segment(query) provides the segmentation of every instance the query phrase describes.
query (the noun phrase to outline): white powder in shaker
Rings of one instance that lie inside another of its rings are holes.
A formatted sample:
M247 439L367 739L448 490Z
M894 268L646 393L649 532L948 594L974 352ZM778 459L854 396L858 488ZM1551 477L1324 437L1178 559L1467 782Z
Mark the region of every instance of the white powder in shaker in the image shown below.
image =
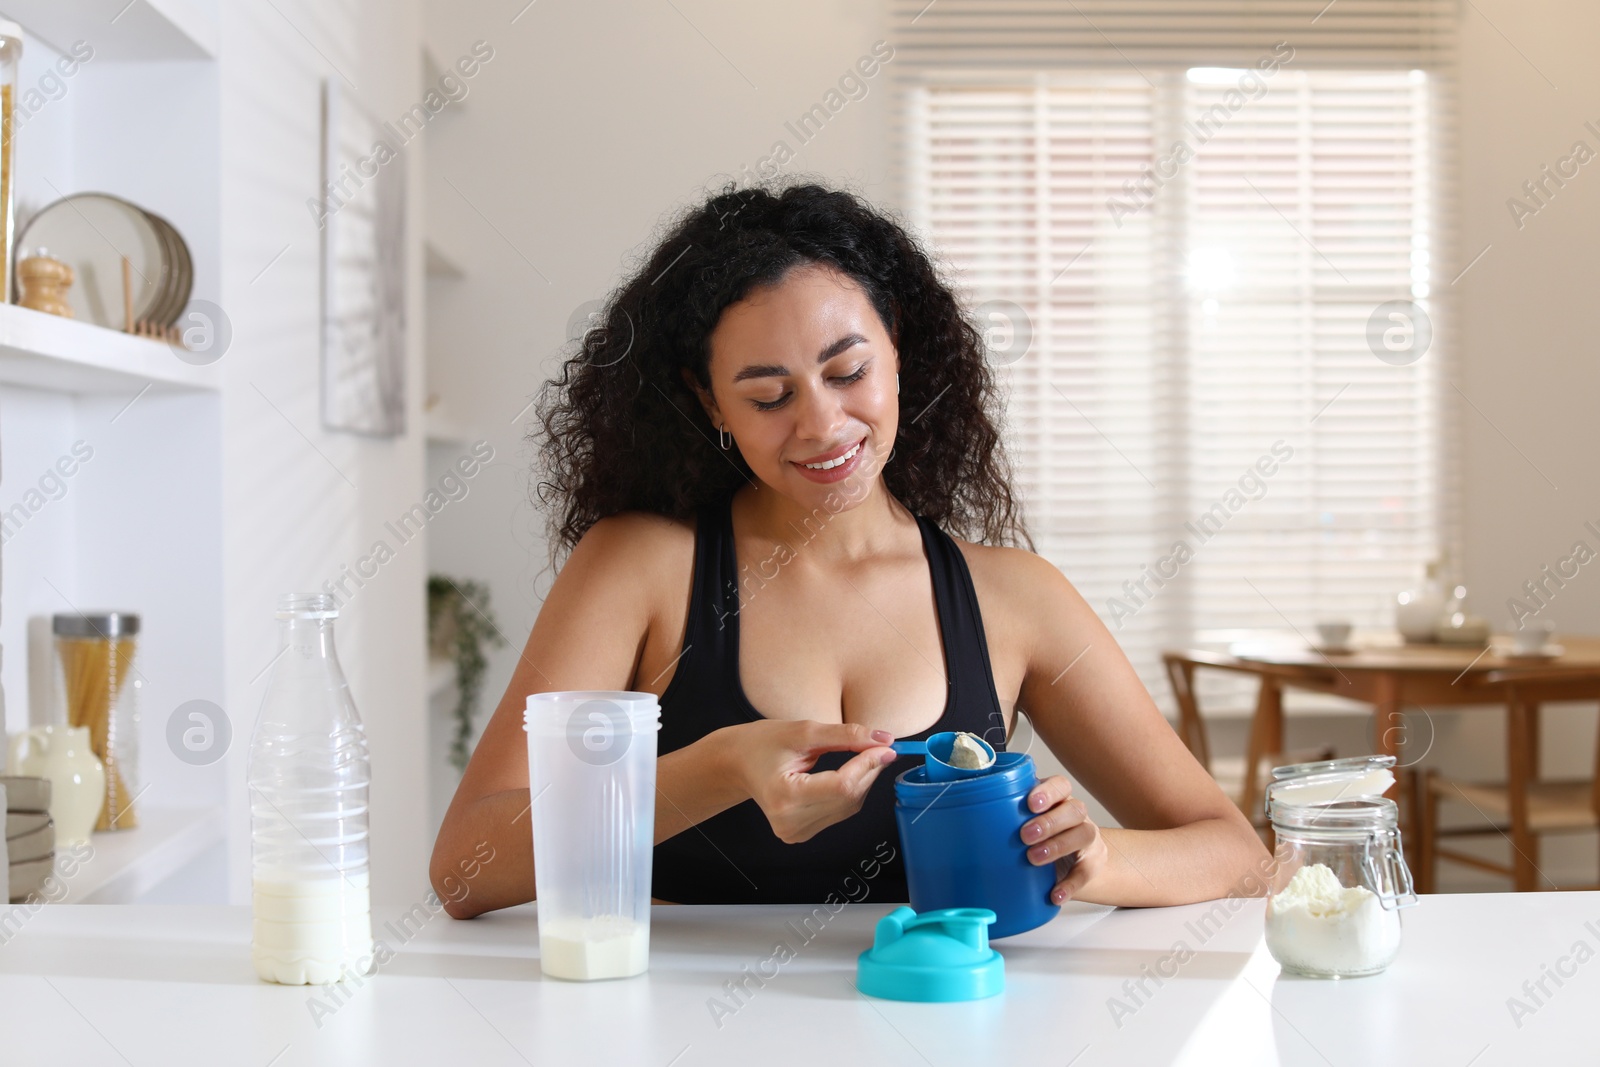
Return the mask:
M990 765L992 759L979 742L977 735L964 731L958 732L953 740L949 764L954 767L964 769L981 769Z
M1397 954L1401 936L1399 912L1383 908L1376 894L1364 886L1344 887L1330 868L1320 863L1300 867L1283 890L1272 897L1267 904L1266 939L1270 953L1285 969L1316 976L1358 976L1382 971Z

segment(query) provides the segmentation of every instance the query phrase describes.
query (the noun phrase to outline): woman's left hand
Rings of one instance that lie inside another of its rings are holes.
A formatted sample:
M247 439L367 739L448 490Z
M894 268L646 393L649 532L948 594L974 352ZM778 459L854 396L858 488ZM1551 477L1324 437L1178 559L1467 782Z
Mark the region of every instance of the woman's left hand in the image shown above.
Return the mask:
M1086 804L1073 796L1071 783L1063 776L1053 775L1040 781L1028 794L1028 809L1037 814L1021 826L1020 836L1028 846L1028 859L1033 865L1055 862L1058 881L1051 893L1050 902L1059 904L1074 898L1105 867L1107 846L1099 827L1088 818Z

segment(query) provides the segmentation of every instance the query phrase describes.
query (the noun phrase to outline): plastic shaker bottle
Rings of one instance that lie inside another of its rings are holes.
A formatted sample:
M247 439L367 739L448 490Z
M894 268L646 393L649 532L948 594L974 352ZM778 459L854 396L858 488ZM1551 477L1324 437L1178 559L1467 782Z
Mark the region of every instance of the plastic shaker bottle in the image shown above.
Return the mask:
M622 691L568 691L532 694L527 700L524 728L527 734L532 804L532 825L541 969L548 976L578 980L620 978L644 973L648 960L659 705L654 694Z

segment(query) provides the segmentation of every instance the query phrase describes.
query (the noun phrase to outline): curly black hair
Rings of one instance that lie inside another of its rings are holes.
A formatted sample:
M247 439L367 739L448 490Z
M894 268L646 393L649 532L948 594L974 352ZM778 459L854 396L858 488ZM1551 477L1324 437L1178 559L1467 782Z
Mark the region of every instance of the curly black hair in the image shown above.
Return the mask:
M686 520L702 505L754 479L737 450L720 450L715 430L681 372L685 368L709 390L710 336L724 309L804 264L827 264L853 279L869 299L899 349L902 411L926 413L899 424L893 460L882 469L886 487L904 506L967 540L1032 547L994 415L1001 401L980 335L926 254L900 224L853 193L809 183L739 189L731 183L677 219L641 268L614 290L556 379L545 382L537 403L539 460L535 496L545 506L552 565L599 519L633 509Z

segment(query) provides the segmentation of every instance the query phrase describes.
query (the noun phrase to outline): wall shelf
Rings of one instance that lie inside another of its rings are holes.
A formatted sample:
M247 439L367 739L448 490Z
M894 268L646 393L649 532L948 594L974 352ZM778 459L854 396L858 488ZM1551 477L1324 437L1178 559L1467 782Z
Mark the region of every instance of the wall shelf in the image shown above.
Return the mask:
M187 390L218 390L220 378L215 365L197 366L182 362L166 343L13 305L0 305L0 383L71 393L131 392L152 385Z
M0 311L0 440L7 476L0 502L11 519L3 552L0 677L9 729L17 730L54 713L36 694L47 687L29 667L29 625L69 604L124 604L144 617L150 640L140 642L139 671L150 683L141 698L149 712L137 730L143 772L160 806L141 810L137 829L92 835L93 857L66 881L69 901L112 902L173 885L175 871L198 868L212 880L193 891L223 900L215 875L228 867L224 828L245 804L228 790L228 766L198 774L166 750L165 713L202 693L227 704L226 641L230 634L224 475L239 454L225 447L222 364L192 365L164 341L4 303ZM168 218L189 248L195 301L216 303L221 291L224 85L220 54L222 6L210 0L0 0L0 15L20 25L24 42L16 80L19 95L39 91L50 103L30 112L12 177L19 214L78 192L103 190ZM71 68L60 62L80 40L93 47L93 56ZM282 18L267 7L263 19Z
M179 870L224 837L221 807L191 808L146 807L138 811L139 826L124 830L95 832L90 835L91 857L68 876L62 867L72 854L72 848L58 843L56 851L56 875L68 889L67 901L78 903L128 903Z
M17 22L58 51L66 54L77 40L90 42L97 61L155 61L177 59L215 59L218 46L218 29L214 5L201 0L143 0L130 4L123 0L3 0L3 16Z

